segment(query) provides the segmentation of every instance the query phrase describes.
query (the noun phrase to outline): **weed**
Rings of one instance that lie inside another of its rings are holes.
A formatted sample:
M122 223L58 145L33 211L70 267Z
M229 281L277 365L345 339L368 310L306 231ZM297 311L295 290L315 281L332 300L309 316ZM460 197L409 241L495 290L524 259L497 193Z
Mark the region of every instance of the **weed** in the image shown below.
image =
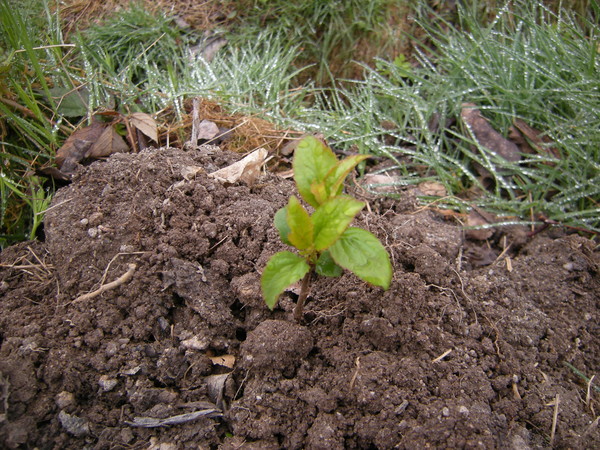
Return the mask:
M300 197L316 210L311 216L295 196L290 197L288 204L275 214L275 224L283 242L296 248L300 255L287 251L280 252L271 257L262 274L261 284L265 301L270 310L274 308L280 295L286 287L302 279L302 287L294 314L296 321L301 321L303 305L307 297L312 273L328 276L340 276L344 267L367 282L387 289L391 283L392 269L389 257L385 249L375 236L365 230L348 226L366 204L342 193L344 180L350 171L368 156L362 155L348 156L340 162L328 147L316 138L309 136L302 139L297 146L293 162L294 178Z

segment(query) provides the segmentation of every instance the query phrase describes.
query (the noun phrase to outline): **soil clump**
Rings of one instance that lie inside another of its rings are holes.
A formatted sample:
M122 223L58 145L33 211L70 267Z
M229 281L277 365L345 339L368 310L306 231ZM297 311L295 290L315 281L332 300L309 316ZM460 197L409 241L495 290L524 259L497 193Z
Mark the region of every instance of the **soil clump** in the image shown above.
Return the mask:
M374 233L390 252L395 273L388 292L367 285L348 272L338 279L318 278L311 288L302 325L291 319L298 290L287 290L273 313L266 308L260 294L260 272L273 252L285 249L273 225L273 216L295 190L292 182L267 173L252 185L222 183L207 175L241 157L206 145L197 150L149 149L137 154L117 154L80 170L72 184L58 191L45 218L45 242L27 242L5 249L0 255L0 446L4 448L76 449L149 448L381 448L600 448L598 390L584 381L600 371L599 337L600 255L592 240L551 230L527 238L522 230L503 230L511 249L490 265L477 264L478 245L465 239L463 230L432 211L416 210L415 192L406 192L401 200L373 199L354 223ZM95 296L80 297L118 279L125 280ZM191 165L205 169L189 180L184 176ZM232 369L219 362L236 358Z

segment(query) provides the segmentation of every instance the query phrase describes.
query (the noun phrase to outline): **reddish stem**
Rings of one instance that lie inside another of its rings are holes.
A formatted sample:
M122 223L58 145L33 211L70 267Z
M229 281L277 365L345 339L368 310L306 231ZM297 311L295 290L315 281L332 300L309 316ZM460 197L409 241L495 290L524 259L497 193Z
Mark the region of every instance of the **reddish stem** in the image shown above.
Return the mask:
M310 282L313 270L312 268L305 276L302 281L300 294L298 300L297 304L294 311L294 318L297 322L301 322L303 315L303 310L304 304L309 292Z

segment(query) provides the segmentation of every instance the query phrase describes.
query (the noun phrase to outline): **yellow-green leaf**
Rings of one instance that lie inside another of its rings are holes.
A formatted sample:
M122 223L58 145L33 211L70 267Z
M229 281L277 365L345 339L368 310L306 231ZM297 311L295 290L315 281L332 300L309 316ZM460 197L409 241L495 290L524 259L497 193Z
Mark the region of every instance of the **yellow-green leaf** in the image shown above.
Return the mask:
M274 219L274 223L280 235L282 242L288 245L292 245L288 238L288 236L291 230L287 222L287 206L279 209L276 213Z
M329 251L324 251L320 256L317 261L315 266L315 270L317 274L330 277L337 277L341 275L344 270L338 265L335 262L332 258Z
M325 184L328 196L331 198L342 193L344 180L350 172L352 170L361 162L368 158L368 155L352 155L354 156L349 156L340 161L337 165L333 167L327 175L325 180Z
M309 214L300 203L300 202L295 196L291 196L287 208L287 216L286 218L290 231L287 238L293 246L300 250L305 250L312 246L313 242L313 226Z
M324 144L313 136L307 136L299 142L294 154L293 165L294 178L298 191L303 199L312 206L316 207L320 204L311 189L313 184L318 184L323 182L328 172L336 165L338 161L334 153Z
M314 229L314 245L316 250L322 250L328 248L339 238L349 225L357 214L365 205L365 204L349 196L343 195L329 200L317 208L311 219Z

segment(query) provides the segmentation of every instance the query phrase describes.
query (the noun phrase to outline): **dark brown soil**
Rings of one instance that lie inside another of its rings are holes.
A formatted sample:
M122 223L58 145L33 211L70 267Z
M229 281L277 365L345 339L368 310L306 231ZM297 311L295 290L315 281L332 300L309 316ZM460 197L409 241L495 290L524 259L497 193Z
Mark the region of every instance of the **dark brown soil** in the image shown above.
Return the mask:
M588 397L585 379L600 372L599 338L600 254L592 241L550 229L531 238L517 228L489 241L510 244L510 250L490 265L480 265L495 250L465 240L462 229L430 211L416 211L414 193L406 192L401 200L374 199L356 223L378 235L391 253L395 270L393 284L387 292L368 286L347 272L340 279L318 279L312 287L302 326L291 320L297 289L288 290L273 313L261 301L259 275L270 255L283 248L271 219L295 188L290 181L266 174L254 186L224 185L202 173L188 181L181 175L185 166L202 166L208 173L239 158L207 147L200 151L153 150L134 155L119 154L85 168L71 185L58 191L45 220L46 241L18 244L0 253L0 447L52 449L319 448L572 448L600 448L599 393L593 386ZM139 418L181 419L180 415L213 408L212 414L182 423L150 428L134 426ZM132 278L92 299L79 297L119 278L130 270L129 264L136 264ZM234 370L213 363L212 356L235 356Z

